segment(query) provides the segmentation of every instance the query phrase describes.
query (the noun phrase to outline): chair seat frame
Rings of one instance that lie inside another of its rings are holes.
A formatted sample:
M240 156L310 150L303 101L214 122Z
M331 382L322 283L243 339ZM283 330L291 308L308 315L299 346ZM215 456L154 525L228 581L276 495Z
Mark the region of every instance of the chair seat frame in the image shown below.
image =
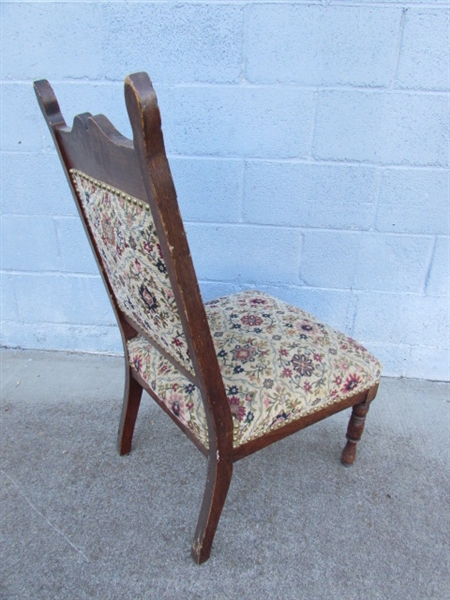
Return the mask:
M362 434L366 414L378 388L377 384L342 401L292 421L238 447L233 447L233 421L176 198L176 194L166 155L161 127L161 120L155 92L147 73L138 73L125 78L125 99L133 134L133 142L120 134L105 116L86 113L75 116L72 128L68 127L62 115L55 95L47 80L35 81L35 90L40 106L49 128L120 328L125 354L125 390L118 435L118 450L121 455L129 453L143 389L147 391L202 452L208 459L206 487L192 546L192 556L199 565L209 558L214 537L228 491L235 462L285 437L349 407L353 408L347 432L347 442L341 458L343 465L352 465L356 456L356 445ZM73 168L96 180L105 183L149 204L158 234L193 366L193 374L171 356L132 319L120 309L70 174ZM138 335L143 336L200 390L205 409L209 440L209 449L202 445L189 429L178 420L136 371L129 365L127 343Z

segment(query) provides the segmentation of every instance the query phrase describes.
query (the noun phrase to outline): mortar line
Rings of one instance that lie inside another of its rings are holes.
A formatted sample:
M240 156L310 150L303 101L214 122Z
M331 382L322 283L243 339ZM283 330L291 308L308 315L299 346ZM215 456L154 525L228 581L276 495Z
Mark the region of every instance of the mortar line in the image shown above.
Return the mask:
M209 221L191 220L185 219L184 224L189 226L200 227L208 226L209 227L219 227L223 229L236 228L242 229L246 228L282 230L295 232L300 231L301 233L308 232L342 233L346 234L361 235L373 234L377 236L406 237L429 238L433 237L434 233L404 231L376 230L372 228L366 228L356 229L345 227L317 226L312 225L308 226L303 224L293 225L267 222L263 223L250 221L241 222L231 221L227 222L221 221Z
M426 272L424 280L423 289L423 293L426 294L429 282L431 275L432 268L436 251L438 236L436 235L434 239L430 253L428 266Z
M179 159L185 160L226 161L236 162L242 160L249 162L259 162L287 164L299 164L319 166L351 167L366 168L378 168L394 170L403 170L448 172L448 165L425 164L421 165L413 164L379 163L368 161L349 159L316 158L312 161L306 158L292 157L283 158L270 156L263 157L257 156L245 156L239 155L229 156L213 154L195 154L175 153L168 151L167 156L169 161ZM58 158L55 150L27 150L26 151L18 150L0 149L0 155L17 156L34 156L38 157L42 156Z
M310 135L309 144L309 151L307 157L307 162L309 163L317 161L315 154L315 142L317 123L319 99L319 90L314 91L314 102L312 119Z
M341 288L336 288L324 286L317 286L306 284L301 282L297 283L281 281L265 281L258 284L254 282L230 280L221 280L198 278L199 285L206 284L215 284L238 286L242 289L243 287L253 289L261 286L273 288L280 288L294 290L299 290L323 292L330 292L349 293L358 296L364 294L377 294L387 296L419 298L424 298L423 291L414 292L410 291L388 290L377 289L369 290L362 288L353 288L349 287Z
M290 4L302 6L303 5L309 5L323 7L347 6L368 8L367 1L355 0L290 0ZM417 7L418 3L411 0L393 0L389 3L379 0L375 0L369 5L381 8L397 7L400 6ZM437 0L437 4L429 1L420 2L419 6L422 8L447 8L448 3L447 0ZM244 5L248 3L248 0L214 0L214 5ZM211 0L184 0L183 4L191 5L202 4L211 4ZM286 0L258 0L259 5L283 4ZM153 0L154 4L169 5L177 4L177 0ZM100 4L123 4L123 0L100 0ZM128 0L128 4L146 4L149 0ZM72 4L87 4L90 0L72 0ZM27 0L27 4L38 4L43 0ZM3 4L16 4L16 2L4 0Z
M375 195L374 202L373 219L372 226L369 230L377 232L376 226L379 212L379 208L381 196L381 190L384 174L384 170L381 166L380 168L375 169L375 189L374 193Z
M245 158L241 162L241 171L239 181L239 186L238 190L239 196L239 224L245 224L244 212L245 198L246 176L247 165Z
M249 11L249 7L244 3L242 10L242 25L241 32L242 36L241 43L241 49L242 53L241 58L241 70L239 80L239 85L243 85L245 86L249 85L248 78L247 68L248 64L247 58L248 42L248 31Z
M390 86L389 85L390 89L395 89L396 84L398 79L398 74L400 62L400 58L401 52L403 45L403 40L405 27L406 17L408 10L405 6L402 10L400 21L398 37L396 51L394 71Z
M278 81L258 83L250 83L245 78L245 82L237 81L232 83L226 82L187 81L159 82L153 81L154 87L158 92L158 88L166 90L201 88L206 89L214 88L237 89L242 88L244 83L245 87L264 90L268 88L281 90L288 89L309 91L313 92L318 91L357 92L370 94L391 93L406 95L448 96L448 89L427 89L418 87L394 88L384 85L378 85L360 84L362 85L304 83L300 82L288 83ZM122 80L112 81L107 81L95 79L52 79L51 83L55 86L68 84L73 85L92 85L103 86L124 84ZM29 86L32 82L32 78L28 79L0 79L0 84L5 86L16 85L24 85Z

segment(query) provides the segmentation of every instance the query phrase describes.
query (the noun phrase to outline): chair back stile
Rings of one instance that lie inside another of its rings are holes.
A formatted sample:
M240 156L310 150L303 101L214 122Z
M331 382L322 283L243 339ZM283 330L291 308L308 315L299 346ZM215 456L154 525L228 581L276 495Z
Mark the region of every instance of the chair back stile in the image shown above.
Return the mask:
M76 116L71 129L67 127L52 89L46 81L35 82L35 88L40 106L52 135L120 327L126 356L127 342L138 334L144 337L187 378L199 388L204 405L209 434L209 453L232 456L232 419L182 221L179 211L173 182L165 151L158 105L149 77L141 73L127 78L125 82L125 97L134 138L133 142L122 136L104 115L93 116L87 113ZM118 230L121 238L120 243L114 238Z

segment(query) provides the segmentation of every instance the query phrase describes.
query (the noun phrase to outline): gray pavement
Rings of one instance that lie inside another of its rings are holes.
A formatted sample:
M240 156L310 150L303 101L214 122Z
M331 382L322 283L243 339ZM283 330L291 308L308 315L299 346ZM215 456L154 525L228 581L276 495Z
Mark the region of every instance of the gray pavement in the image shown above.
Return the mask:
M237 463L210 560L199 568L192 561L189 553L205 480L206 460L149 397L145 394L130 456L119 458L115 448L123 385L123 359L116 357L2 350L2 376L0 502L2 545L0 597L4 599L242 599L347 599L449 599L448 544L449 522L448 500L449 384L403 379L383 379L378 396L372 406L356 464L347 470L339 462L348 416L346 411Z

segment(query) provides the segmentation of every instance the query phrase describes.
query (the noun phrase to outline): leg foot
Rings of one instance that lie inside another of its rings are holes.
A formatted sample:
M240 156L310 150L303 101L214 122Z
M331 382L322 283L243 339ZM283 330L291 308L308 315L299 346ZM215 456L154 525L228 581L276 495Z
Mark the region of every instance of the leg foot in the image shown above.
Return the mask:
M124 455L130 452L133 434L136 420L140 404L143 389L139 383L133 377L129 366L127 370L124 397L121 418L118 433L117 448L120 455Z
M210 555L213 541L218 524L226 498L232 475L232 464L231 460L226 460L216 461L214 456L210 456L209 459L207 481L202 505L194 538L191 554L195 562L200 565L208 559Z

